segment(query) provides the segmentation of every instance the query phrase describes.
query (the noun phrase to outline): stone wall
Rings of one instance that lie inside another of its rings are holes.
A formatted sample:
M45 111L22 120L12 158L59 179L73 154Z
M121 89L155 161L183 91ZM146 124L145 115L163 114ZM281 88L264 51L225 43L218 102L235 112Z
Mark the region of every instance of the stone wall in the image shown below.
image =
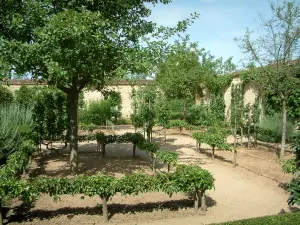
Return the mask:
M122 117L129 118L132 111L131 106L131 97L130 97L132 90L133 86L126 81L118 81L120 82L110 85L108 89L120 92L122 100ZM244 100L245 105L248 103L253 104L255 101L258 94L258 88L253 84L250 83L245 85L245 89ZM225 115L226 121L230 119L231 90L231 84L221 89L224 96L225 104L226 108L225 109ZM9 89L13 91L19 89L22 84L31 86L36 85L47 85L44 83L40 83L38 84L30 80L11 80L10 83ZM103 95L99 91L95 90L84 91L84 98L87 103L92 100L97 100L103 99ZM209 104L210 98L209 92L207 90L203 89L201 98L196 96L196 102L201 105L201 99L204 104ZM148 80L142 80L137 83L134 87L140 86L144 86L152 82ZM242 82L239 75L233 76L232 84L238 84Z
M112 90L120 92L122 101L122 117L129 118L132 111L131 106L131 97L132 88L134 87L141 86L139 87L144 86L152 82L147 80L143 80L136 83L138 84L132 85L130 84L126 81L121 81L117 83L113 84L108 87L109 90ZM38 85L43 86L48 84L44 83L39 83L39 84L31 80L10 80L8 88L12 91L14 91L19 89L21 85L25 85L32 86ZM88 91L84 91L84 98L87 103L92 100L99 100L103 99L103 95L99 91L95 90L86 90Z

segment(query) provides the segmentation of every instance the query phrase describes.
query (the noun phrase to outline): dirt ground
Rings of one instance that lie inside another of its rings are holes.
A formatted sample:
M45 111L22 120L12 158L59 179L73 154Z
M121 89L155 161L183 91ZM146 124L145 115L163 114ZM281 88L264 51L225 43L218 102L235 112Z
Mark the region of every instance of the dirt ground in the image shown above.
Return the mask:
M196 151L195 140L186 135L174 135L175 130L169 130L167 144L162 144L164 139L157 131L154 135L154 141L161 143L161 148L177 152L179 156L179 163L197 164L210 171L216 179L215 189L207 192L208 209L205 215L200 214L195 215L193 211L193 202L189 196L182 194L173 195L172 198L162 193L151 193L135 196L125 196L117 195L109 202L110 224L120 224L129 225L140 224L144 225L149 224L165 225L170 224L176 225L187 224L207 224L289 212L300 210L296 207L288 207L286 200L289 195L282 187L291 179L291 175L282 173L280 165L276 162L275 149L261 145L257 148L251 149L240 147L238 151L238 167L232 168L233 152L215 151L216 158L212 161L210 147L202 144L200 152ZM61 201L55 202L48 196L43 195L32 205L23 205L17 200L12 202L6 216L7 224L44 225L61 224L103 224L100 198L86 198L82 201L80 196L62 196ZM132 144L109 144L106 148L106 158L102 158L100 153L96 153L96 142L80 143L80 172L91 175L100 172L118 177L124 174L129 174L135 171L150 173L150 157L144 152L137 150L137 158L132 159ZM67 152L61 156L57 156L55 152L45 152L42 157L35 157L28 172L28 176L33 177L41 176L58 177L64 177L69 176L68 156ZM163 164L157 164L158 170L167 170ZM133 130L116 130L115 133L133 132ZM233 138L229 138L230 143ZM288 153L286 157L291 157Z

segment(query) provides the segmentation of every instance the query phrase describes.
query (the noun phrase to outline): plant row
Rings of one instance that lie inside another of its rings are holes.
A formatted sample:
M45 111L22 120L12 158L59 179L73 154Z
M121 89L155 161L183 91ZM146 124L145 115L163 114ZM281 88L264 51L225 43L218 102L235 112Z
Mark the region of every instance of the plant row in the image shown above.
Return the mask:
M117 178L113 176L103 175L97 175L89 176L81 175L70 178L38 178L26 181L14 180L10 180L5 184L9 185L10 189L7 194L11 197L20 197L26 201L34 201L42 194L47 194L51 196L56 200L62 195L69 194L73 195L80 194L90 197L99 196L102 201L102 208L104 220L106 223L108 220L108 210L107 203L116 193L120 193L123 195L136 195L141 193L156 192L163 192L171 196L175 193L194 193L194 201L195 211L197 211L200 204L202 210L206 211L205 195L205 191L214 188L214 179L212 175L209 171L203 169L198 166L193 166L179 165L174 173L158 173L154 176L140 173L128 175L121 178Z
M138 133L127 133L120 135L106 135L102 131L95 134L81 135L78 137L80 141L90 141L97 140L97 151L101 151L103 157L105 157L106 149L106 144L117 143L133 143L133 158L136 154L136 146L142 151L146 151L151 157L152 161L152 169L155 170L156 160L157 159L168 166L168 171L170 170L170 166L176 165L178 159L178 155L177 153L164 150L161 150L157 144L152 142L146 141L142 134Z
M214 155L215 147L217 147L220 149L230 151L232 150L231 147L227 144L226 139L228 135L228 130L220 128L212 127L214 128L210 128L205 132L200 133L198 132L194 132L192 135L192 136L197 142L197 149L199 149L202 142L203 143L210 145L212 148L212 158L214 158Z

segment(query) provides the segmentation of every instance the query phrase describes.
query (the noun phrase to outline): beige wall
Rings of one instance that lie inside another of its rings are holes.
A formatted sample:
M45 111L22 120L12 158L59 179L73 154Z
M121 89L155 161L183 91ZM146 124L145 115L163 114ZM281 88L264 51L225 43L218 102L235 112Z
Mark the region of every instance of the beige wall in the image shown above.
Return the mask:
M109 88L108 89L120 92L122 101L122 107L121 114L122 112L122 117L129 118L132 111L131 106L131 98L132 86L128 84L123 84L121 85L115 85L109 86ZM84 91L84 99L87 103L92 100L98 100L103 99L103 95L99 91L93 90L87 90L89 91ZM14 92L20 88L21 84L9 84L11 85L7 87ZM26 83L25 85L32 86L36 85L31 83ZM139 85L142 86L144 85Z
M131 106L131 97L130 97L132 89L131 85L125 82L122 84L116 85L112 85L107 89L114 90L120 92L122 100L122 117L129 118L132 111ZM248 103L253 104L255 101L257 94L258 96L258 91L257 87L253 84L246 84L245 87L244 102L245 106ZM225 103L225 117L228 121L230 119L230 115L231 93L231 84L222 89L224 97ZM98 91L89 90L84 92L84 98L87 103L92 100L97 100L103 99L102 94ZM204 104L209 104L210 99L210 95L208 91L203 87L203 96L202 96ZM12 83L9 87L10 90L14 91L20 88L21 83ZM241 83L240 75L233 77L232 84L237 84ZM36 85L32 82L27 82L24 84L31 86ZM144 86L144 83L143 83L135 86L135 87L140 86ZM200 96L195 102L200 103Z
M129 118L132 111L131 106L131 97L132 87L129 85L121 85L119 86L115 85L113 86L109 86L108 90L113 90L119 92L120 92L122 101L122 110L121 108L122 117ZM100 93L102 92L89 90L88 91L84 91L84 98L87 103L92 100L98 100L103 99L103 95Z

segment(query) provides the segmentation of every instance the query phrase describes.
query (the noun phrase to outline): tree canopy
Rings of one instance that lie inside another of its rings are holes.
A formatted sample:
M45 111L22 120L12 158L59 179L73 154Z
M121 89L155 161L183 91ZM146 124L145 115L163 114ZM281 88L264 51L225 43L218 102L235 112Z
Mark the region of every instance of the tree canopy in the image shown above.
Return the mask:
M286 139L286 118L287 112L286 108L287 98L295 93L300 84L300 69L299 65L300 49L300 5L293 2L286 2L286 1L281 4L272 2L271 1L270 6L272 14L269 19L264 19L260 14L260 26L264 34L255 39L252 38L252 32L248 29L243 38L236 38L242 51L245 55L247 64L250 65L250 70L247 72L253 81L258 84L263 92L268 94L273 93L277 95L281 98L282 108L282 134L280 158L283 159Z

